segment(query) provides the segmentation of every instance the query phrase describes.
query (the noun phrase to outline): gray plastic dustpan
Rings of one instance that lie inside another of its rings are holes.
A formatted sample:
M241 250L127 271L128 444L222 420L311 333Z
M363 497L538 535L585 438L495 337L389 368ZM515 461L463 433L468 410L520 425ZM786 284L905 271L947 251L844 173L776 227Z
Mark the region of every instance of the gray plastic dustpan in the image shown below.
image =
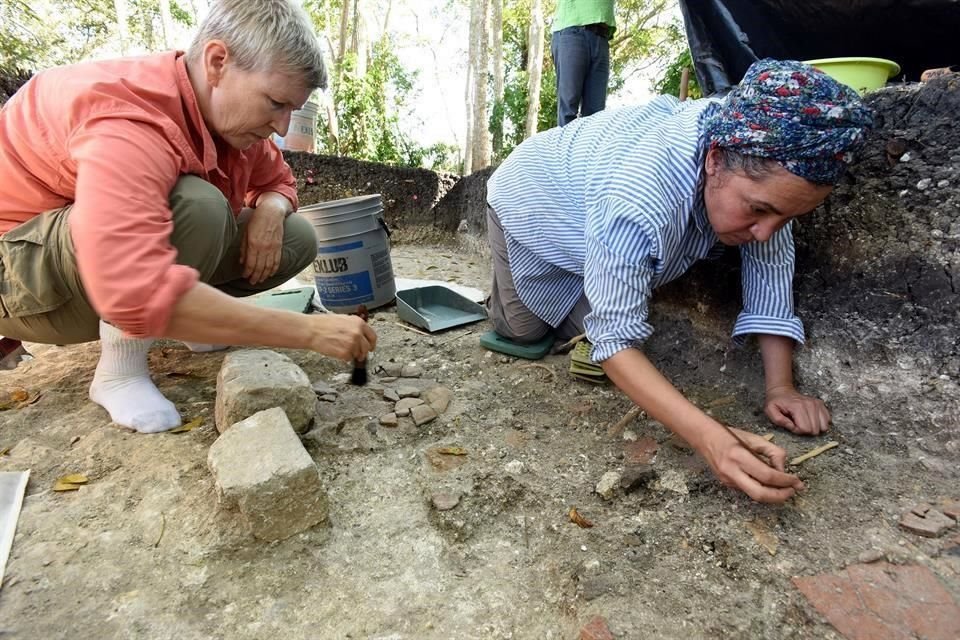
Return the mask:
M438 331L487 319L486 311L482 306L443 286L435 285L414 288L400 291L396 294L397 308L400 319L431 332Z

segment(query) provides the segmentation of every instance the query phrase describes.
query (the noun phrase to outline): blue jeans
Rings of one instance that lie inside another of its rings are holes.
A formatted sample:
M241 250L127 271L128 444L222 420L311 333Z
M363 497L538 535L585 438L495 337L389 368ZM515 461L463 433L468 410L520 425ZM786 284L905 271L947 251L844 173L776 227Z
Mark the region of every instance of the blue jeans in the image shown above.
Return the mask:
M556 71L557 81L558 125L562 127L579 116L585 117L604 109L609 75L609 43L607 39L581 26L572 26L553 33L551 43L551 53Z

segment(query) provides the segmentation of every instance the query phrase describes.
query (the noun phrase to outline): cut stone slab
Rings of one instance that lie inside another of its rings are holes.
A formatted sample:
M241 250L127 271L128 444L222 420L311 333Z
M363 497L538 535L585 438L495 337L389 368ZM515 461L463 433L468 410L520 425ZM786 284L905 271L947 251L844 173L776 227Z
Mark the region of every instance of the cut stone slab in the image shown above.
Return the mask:
M400 377L409 378L418 378L422 375L422 371L419 366L413 363L402 366Z
M279 408L272 408L255 414L233 425L214 442L208 453L208 465L214 476L220 504L229 509L238 509L253 535L259 539L267 541L281 540L306 530L326 520L328 511L327 497L314 462L303 446L283 410Z
M923 638L927 640L954 640L960 636L960 608L935 574L925 567L896 565L885 562L876 562L868 565L853 565L838 573L793 578L793 582L820 614L848 640L904 639Z
M612 499L621 480L621 474L615 471L610 471L603 474L595 488L595 492L602 498L607 501Z
M928 505L919 505L902 515L899 525L902 529L921 536L935 538L940 536L955 525L956 521Z
M324 381L317 381L312 383L312 387L314 391L318 396L331 395L338 395L336 389Z
M395 408L395 413L399 416L409 416L413 407L424 404L423 400L416 398L403 398L396 403Z
M395 389L400 398L416 397L420 397L421 393L417 387L409 386L401 386Z
M442 386L437 386L429 389L421 394L421 398L439 414L444 413L447 409L453 398L453 394L451 390Z
M938 506L938 510L942 512L945 515L960 523L960 500L946 500Z
M404 367L404 365L400 363L390 362L383 362L378 365L384 376L396 378L400 377Z
M391 388L385 388L383 391L383 397L387 400L393 402L397 402L400 400L400 396L397 391Z
M437 418L438 416L437 412L431 407L425 404L422 404L411 407L410 413L416 426L421 426L430 422Z
M397 415L394 413L389 413L380 417L379 420L380 425L387 427L396 427L399 423Z
M260 411L276 407L282 408L296 433L304 433L314 419L316 394L305 372L286 356L270 350L242 350L226 354L217 379L217 392L215 408L215 420L218 431L222 433L235 424Z

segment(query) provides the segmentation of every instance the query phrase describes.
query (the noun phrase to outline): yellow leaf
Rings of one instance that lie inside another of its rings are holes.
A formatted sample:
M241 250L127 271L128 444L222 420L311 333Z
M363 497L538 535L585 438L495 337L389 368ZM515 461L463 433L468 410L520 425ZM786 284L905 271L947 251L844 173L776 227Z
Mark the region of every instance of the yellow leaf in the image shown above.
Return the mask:
M17 389L11 393L10 397L10 401L14 403L18 403L26 401L29 397L29 393L23 389Z
M89 482L88 478L82 474L70 474L59 478L57 482L80 485L85 484Z
M576 524L582 528L591 528L595 525L591 521L580 515L575 507L570 509L568 516L571 522Z
M9 447L5 447L2 449L0 449L0 457L6 456L10 451L12 449Z
M437 452L441 454L459 456L467 456L467 451L465 448L457 446L453 446L451 447L442 447L437 449Z
M82 485L80 484L64 482L62 480L58 480L53 487L53 491L59 492L74 491L79 489Z
M191 431L195 428L200 427L203 423L203 417L197 417L189 422L171 430L170 429L170 433L182 433Z

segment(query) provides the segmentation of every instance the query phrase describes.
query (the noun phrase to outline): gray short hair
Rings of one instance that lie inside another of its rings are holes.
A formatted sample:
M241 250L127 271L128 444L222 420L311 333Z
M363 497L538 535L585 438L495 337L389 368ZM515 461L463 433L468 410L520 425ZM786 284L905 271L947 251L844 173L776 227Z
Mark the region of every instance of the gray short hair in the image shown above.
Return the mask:
M210 11L193 38L187 54L188 60L195 62L200 59L204 46L211 40L222 40L239 67L246 71L276 71L302 77L310 89L327 88L327 75L321 49L310 20L303 8L293 0L213 0L210 4Z

